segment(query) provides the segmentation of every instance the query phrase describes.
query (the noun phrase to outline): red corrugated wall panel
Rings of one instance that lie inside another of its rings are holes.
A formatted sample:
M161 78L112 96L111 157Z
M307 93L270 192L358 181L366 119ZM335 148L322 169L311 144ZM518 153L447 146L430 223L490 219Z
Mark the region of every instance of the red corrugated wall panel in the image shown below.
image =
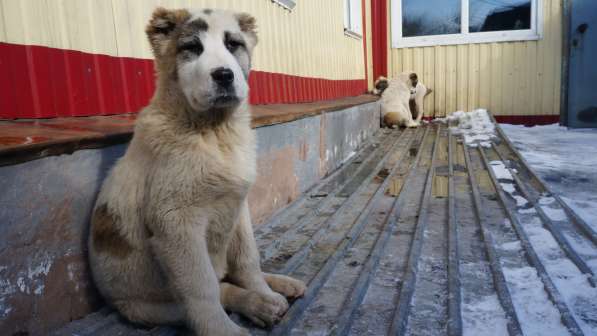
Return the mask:
M388 36L387 29L388 22L387 1L385 0L371 0L371 4L372 20L371 24L372 28L372 46L373 68L373 75L374 80L381 76L388 76L388 49L387 40Z
M153 94L154 88L154 72L152 60L117 57L37 46L0 43L0 70L3 74L0 78L0 118L4 119L102 115L136 112L147 105ZM332 80L303 77L259 71L253 71L248 79L251 88L250 99L251 104L298 103L340 98L362 94L367 90L366 79L352 80Z

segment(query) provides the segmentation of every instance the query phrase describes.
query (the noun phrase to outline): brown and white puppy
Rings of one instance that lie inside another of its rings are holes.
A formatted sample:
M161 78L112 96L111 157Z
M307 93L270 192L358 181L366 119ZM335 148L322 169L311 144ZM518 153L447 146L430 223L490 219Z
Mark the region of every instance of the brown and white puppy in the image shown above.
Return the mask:
M384 77L380 77L375 83L375 88L374 93L382 96L381 102L382 106L382 114L385 125L392 128L403 126L410 127L419 127L424 111L424 97L430 93L432 89L427 89L425 85L418 81L418 77L416 73L412 72L403 72L396 77L390 80Z
M216 10L167 10L159 7L153 14L146 31L154 53L157 76L157 90L149 106L140 113L135 128L134 136L124 157L119 160L103 184L94 209L89 240L89 258L94 279L102 295L129 320L144 324L186 324L198 335L248 335L247 331L235 325L225 310L243 314L259 326L275 324L288 308L287 298L301 297L306 289L303 283L288 277L262 273L247 204L247 193L256 176L256 154L254 134L251 128L247 99L251 55L257 40L255 21L250 15Z

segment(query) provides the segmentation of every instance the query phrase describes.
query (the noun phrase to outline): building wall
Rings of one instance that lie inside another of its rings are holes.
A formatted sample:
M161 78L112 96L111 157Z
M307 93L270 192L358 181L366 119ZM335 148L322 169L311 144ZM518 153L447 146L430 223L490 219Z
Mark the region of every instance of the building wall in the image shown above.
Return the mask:
M254 74L251 79L252 87L258 87L251 96L251 101L256 104L299 102L335 98L363 93L366 89L364 41L346 36L343 31L343 0L300 0L291 12L268 0L67 0L59 1L37 0L0 0L0 70L13 74L11 79L0 80L1 91L12 92L15 80L23 82L12 94L2 98L16 100L11 104L0 105L0 117L10 117L11 110L13 117L38 117L58 115L81 115L132 112L144 105L153 91L152 57L144 30L153 9L158 6L170 8L190 7L231 9L250 13L256 17L259 28L260 41L254 56ZM88 104L59 101L56 95L70 95L84 101L87 96L102 90L110 90L113 81L118 81L117 86L127 91L133 85L139 98L127 104L104 102L104 107L91 108L102 103L91 100ZM53 96L43 97L46 91L56 91ZM57 106L52 113L46 112L52 105ZM76 86L87 86L86 91Z
M439 46L393 49L389 50L389 75L394 76L403 71L412 70L418 73L423 82L435 91L425 100L425 116L444 116L448 113L459 110L469 111L475 108L487 108L496 116L539 116L560 115L560 97L562 49L562 0L543 0L543 38L537 41L471 44L452 46ZM390 37L388 33L388 45L391 46Z

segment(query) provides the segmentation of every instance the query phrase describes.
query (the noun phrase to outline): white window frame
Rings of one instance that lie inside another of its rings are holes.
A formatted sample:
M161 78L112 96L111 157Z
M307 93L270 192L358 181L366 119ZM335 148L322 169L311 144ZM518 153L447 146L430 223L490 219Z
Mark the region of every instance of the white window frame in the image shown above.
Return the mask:
M361 39L363 35L362 4L362 0L344 0L344 32L347 36L358 39Z
M291 11L295 8L296 4L296 0L270 0L274 3L276 3L282 7L290 11Z
M542 0L531 0L531 29L521 30L498 31L486 32L469 32L469 0L461 0L461 33L457 34L434 35L424 36L402 37L402 0L392 0L391 5L392 48L422 47L427 46L450 45L514 41L538 40L542 38L543 26Z

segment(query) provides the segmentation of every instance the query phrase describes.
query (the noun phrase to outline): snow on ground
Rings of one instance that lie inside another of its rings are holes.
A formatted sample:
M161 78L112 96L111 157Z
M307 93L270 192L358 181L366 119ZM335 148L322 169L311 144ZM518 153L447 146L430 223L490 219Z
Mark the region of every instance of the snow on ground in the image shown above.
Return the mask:
M462 305L463 323L463 335L468 336L475 336L484 335L489 336L496 335L494 336L508 335L507 326L507 320L499 302L497 295L486 296L473 303L468 303L464 302Z
M549 231L543 228L540 220L536 217L530 217L522 220L523 224L531 242L545 267L568 306L573 312L579 325L587 335L597 335L597 301L593 298L597 298L597 289L590 286L586 275L582 273L566 256Z
M483 147L491 147L491 143L490 141L495 135L495 127L485 109L479 109L469 112L458 111L445 118L436 119L433 121L447 123L454 121L454 122L458 122L457 126L449 128L453 134L463 134L466 144L472 147L482 146Z
M530 127L502 124L501 127L529 164L554 191L559 194L568 205L591 226L597 231L597 129L581 130L570 130L555 124L551 125ZM559 216L559 213L549 212L548 204L541 206L550 216Z
M517 194L514 183L514 179L510 172L502 161L491 161L490 165L503 190L507 192L516 202L518 207L522 207L527 205L528 203L527 199Z
M517 268L505 267L503 269L506 280L512 294L512 298L524 334L540 336L549 335L569 335L569 332L561 322L559 313L553 304L547 304L549 300L535 269L531 267L519 267Z

